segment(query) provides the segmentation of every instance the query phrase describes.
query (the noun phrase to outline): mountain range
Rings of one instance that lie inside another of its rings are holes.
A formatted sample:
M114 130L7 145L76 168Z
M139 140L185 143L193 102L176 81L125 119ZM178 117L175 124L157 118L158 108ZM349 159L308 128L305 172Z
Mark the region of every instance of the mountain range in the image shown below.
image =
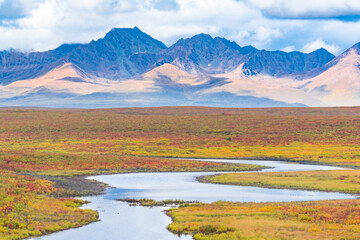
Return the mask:
M336 57L323 48L310 53L259 50L251 46L241 47L236 43L223 38L200 34L187 39L181 39L169 47L136 28L114 28L102 38L86 44L64 44L53 50L42 52L26 52L11 50L0 52L0 106L82 107L90 108L105 107L130 107L196 105L203 106L236 107L279 107L302 106L349 106L360 105L360 42Z

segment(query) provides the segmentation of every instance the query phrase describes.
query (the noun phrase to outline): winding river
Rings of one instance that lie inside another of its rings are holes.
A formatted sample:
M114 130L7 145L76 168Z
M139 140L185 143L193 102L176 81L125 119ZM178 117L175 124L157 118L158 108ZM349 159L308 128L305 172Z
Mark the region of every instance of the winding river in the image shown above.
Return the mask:
M39 240L66 240L70 239L83 240L113 240L117 239L132 240L151 240L192 239L191 236L185 235L179 237L167 231L166 226L171 223L171 219L164 214L165 207L155 207L151 208L136 206L130 206L126 203L115 201L119 198L148 198L159 200L177 199L199 201L208 203L220 200L244 202L302 201L311 200L344 199L349 199L358 197L348 194L323 192L315 191L289 190L270 189L255 187L223 185L202 183L195 181L198 176L216 174L212 172L190 173L141 173L106 175L94 176L89 178L109 184L113 188L108 188L104 195L81 198L92 202L83 207L99 211L100 221L78 228L59 232L46 236L33 238ZM271 167L261 171L266 172L295 171L328 170L343 169L338 167L318 165L298 164L276 161L236 160L225 160L209 159L203 160L193 159L191 160L236 163L256 164Z

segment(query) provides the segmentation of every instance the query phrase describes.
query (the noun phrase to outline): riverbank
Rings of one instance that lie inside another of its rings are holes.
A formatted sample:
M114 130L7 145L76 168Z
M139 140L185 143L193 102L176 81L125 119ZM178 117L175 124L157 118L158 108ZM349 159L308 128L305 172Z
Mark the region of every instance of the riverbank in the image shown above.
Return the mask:
M256 174L248 173L233 173L219 174L208 176L202 176L196 179L204 183L211 183L231 185L249 186L253 186L266 188L287 189L313 190L331 192L339 192L353 194L360 194L360 170L334 170L332 171L312 171L290 172L277 172Z
M92 176L137 173L147 173L166 172L164 173L172 172L176 173L183 172L230 172L261 171L270 167L254 164L249 164L230 162L232 163L208 161L196 161L196 159L189 159L185 162L198 162L198 164L186 164L187 168L182 167L185 164L177 164L181 167L174 167L170 170L162 169L155 170L150 168L148 169L124 169L121 171L100 171L95 173L97 174L76 175L64 173L59 171L58 174L48 175L29 174L35 177L48 180L54 183L54 187L65 190L57 195L57 197L70 197L89 196L103 194L108 185L88 178ZM181 159L172 159L175 161L181 161Z
M289 201L319 199L332 199L353 198L351 196L334 193L335 194L327 194L319 192L304 192L284 190L284 191L265 189L252 189L212 184L203 184L196 181L195 178L200 175L208 175L208 172L200 173L179 172L177 173L138 173L92 176L90 180L96 180L113 187L107 189L104 195L82 198L92 202L87 207L99 211L101 222L89 225L81 228L54 234L40 239L43 240L54 240L71 238L82 239L96 239L93 235L89 235L88 232L101 231L109 226L122 224L122 228L107 233L108 238L103 239L112 239L116 236L126 236L127 239L141 239L143 235L150 236L152 233L154 237L149 239L159 239L159 236L167 236L160 239L175 239L167 232L166 227L170 222L162 225L158 225L155 231L152 223L156 218L165 220L162 211L166 209L159 207L155 207L151 210L157 217L151 216L148 222L144 222L140 225L138 224L139 220L136 216L146 217L150 210L140 207L129 207L127 203L125 205L115 200L120 198L137 199L155 199L144 202L146 205L167 203L166 199L182 199L186 202L192 202L195 200L203 202L217 201L221 198L233 201L260 201L264 199L272 199L275 201ZM322 169L327 170L334 169L334 167L294 164L272 161L266 161L268 168L264 171L284 171L282 170L294 171L304 169ZM234 162L246 164L249 161L241 160L220 160L212 159L208 161L220 161L230 163ZM253 161L253 163L261 165L265 161ZM136 233L144 234L141 236ZM131 237L129 232L131 228Z
M8 240L21 239L33 236L38 236L58 231L82 226L92 222L98 221L98 212L91 210L82 210L78 208L88 202L72 198L54 198L53 194L65 195L68 193L63 189L55 188L53 182L29 176L25 176L4 170L0 170L0 239Z
M351 239L354 240L360 238L360 200L339 200L335 201L317 201L301 202L279 203L249 203L217 202L209 204L201 204L193 206L171 209L166 212L173 218L173 223L168 226L169 230L177 234L191 234L194 239L209 240L221 239L268 240L273 239L296 240L310 239L315 240Z
M28 172L23 169L24 173L6 170L1 170L2 176L0 179L0 189L5 193L4 197L0 196L0 217L0 238L8 240L21 239L32 236L45 235L51 233L85 225L98 220L98 211L78 209L81 206L87 203L80 200L73 199L72 197L100 195L104 193L108 185L98 181L88 179L89 175L75 176L84 172L71 171L70 173L59 171L49 175L39 175L38 172ZM119 173L150 172L155 170L162 172L171 172L175 171L179 172L190 171L196 172L207 171L256 171L266 168L258 165L190 161L162 159L147 167L148 162L137 162L137 164L143 164L141 168L134 169L130 167L121 171L97 171L95 168L95 173L103 173L112 174ZM164 163L167 165L159 165L159 163ZM38 202L43 203L38 206Z

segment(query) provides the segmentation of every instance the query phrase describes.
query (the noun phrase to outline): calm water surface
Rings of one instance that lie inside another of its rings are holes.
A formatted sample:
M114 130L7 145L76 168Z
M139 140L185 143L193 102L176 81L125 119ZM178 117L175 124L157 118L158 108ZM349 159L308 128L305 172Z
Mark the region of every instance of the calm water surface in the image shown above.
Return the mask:
M132 240L151 240L192 239L191 236L183 236L179 237L166 230L166 226L171 223L171 219L162 212L167 208L161 207L148 208L144 207L130 207L127 203L115 201L119 198L149 198L157 200L179 199L184 200L194 200L208 203L221 200L244 202L302 201L309 200L346 199L356 198L356 196L347 194L310 191L269 189L254 187L224 185L200 183L196 181L196 177L213 174L212 172L200 173L141 173L106 175L94 176L89 178L109 184L113 188L108 188L104 195L81 198L92 202L83 207L99 211L101 221L79 228L64 231L34 239L49 240L63 240L67 239L88 240L113 240L117 239ZM316 165L294 164L285 162L273 161L235 160L206 159L201 161L236 163L247 163L273 167L262 172L296 171L325 170L331 170L342 169L338 167Z

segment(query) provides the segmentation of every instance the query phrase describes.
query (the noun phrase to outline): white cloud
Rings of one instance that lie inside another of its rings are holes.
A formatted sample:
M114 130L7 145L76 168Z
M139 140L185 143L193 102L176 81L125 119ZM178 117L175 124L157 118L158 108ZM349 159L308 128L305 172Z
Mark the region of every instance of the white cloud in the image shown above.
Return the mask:
M232 40L237 42L241 45L243 45L244 42L247 42L248 38L251 36L250 32L243 30L238 31L240 32L235 32L233 33L229 36L228 37Z
M132 27L137 26L146 33L170 45L180 38L188 37L202 32L217 36L224 37L237 42L242 46L249 45L270 50L283 49L293 50L310 49L314 45L324 47L333 52L345 49L360 40L360 27L358 22L344 22L333 20L293 20L277 18L267 18L262 12L272 12L280 15L288 13L297 16L307 13L312 9L329 13L333 9L345 9L345 4L353 12L357 11L360 1L355 1L337 0L319 1L302 0L196 0L61 0L34 0L35 4L29 3L33 1L21 0L12 0L29 4L21 5L25 10L26 16L20 18L3 20L0 26L0 46L3 50L8 48L46 50L56 47L65 42L86 42L103 37L112 27ZM321 39L320 43L316 42L304 48L315 39ZM161 7L164 1L168 3L165 8ZM332 43L328 46L323 42Z
M279 29L267 28L263 26L260 26L259 28L255 30L254 40L255 39L258 41L270 41L274 38L280 37L281 33Z
M246 0L253 6L262 10L267 14L274 17L287 18L321 18L340 17L345 15L349 15L360 14L360 1L354 0L288 0Z
M303 47L301 51L307 53L312 52L318 49L323 48L327 50L335 55L336 55L340 53L340 49L339 46L331 44L327 44L320 38L316 40L307 44Z
M142 30L168 44L180 37L186 37L203 32L218 35L225 25L237 30L237 23L249 21L249 19L260 17L261 13L248 7L244 3L231 0L177 0L178 9L168 10L160 10L156 8L152 1L130 0L96 0L82 1L66 0L61 1L53 0L48 0L34 9L24 18L15 20L17 27L10 28L4 27L0 29L0 34L7 35L12 38L0 39L0 47L5 48L34 48L41 50L52 48L64 42L87 42L101 37L113 27L132 27L137 26Z
M283 48L282 47L281 51L288 52L292 52L296 50L294 46L287 46Z

